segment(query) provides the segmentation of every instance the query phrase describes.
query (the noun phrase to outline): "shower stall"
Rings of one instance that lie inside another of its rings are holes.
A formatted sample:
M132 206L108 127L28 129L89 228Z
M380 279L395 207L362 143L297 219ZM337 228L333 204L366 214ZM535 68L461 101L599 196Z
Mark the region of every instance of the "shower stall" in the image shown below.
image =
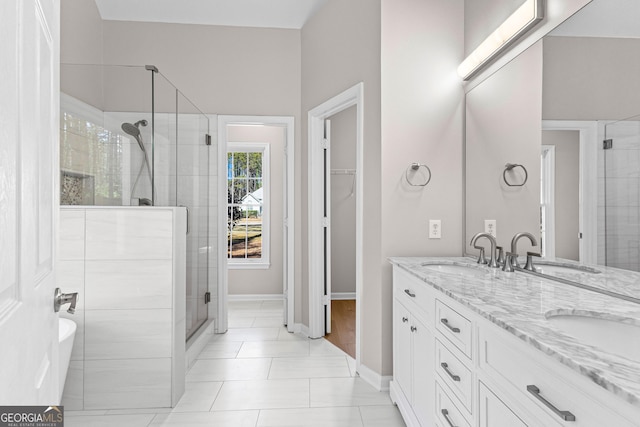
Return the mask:
M154 66L125 66L61 64L60 165L61 180L60 205L182 207L187 209L186 334L187 340L210 318L216 318L215 298L217 285L216 234L217 150L211 146L211 124L209 118L196 106Z
M600 176L601 195L599 203L599 248L598 252L600 264L635 271L640 271L640 115L605 124L605 139L601 152L599 177Z

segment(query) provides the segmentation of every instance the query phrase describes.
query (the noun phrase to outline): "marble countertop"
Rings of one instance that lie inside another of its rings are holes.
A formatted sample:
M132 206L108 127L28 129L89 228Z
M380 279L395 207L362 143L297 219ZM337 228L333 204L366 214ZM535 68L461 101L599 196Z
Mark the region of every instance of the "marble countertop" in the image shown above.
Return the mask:
M608 319L640 327L640 304L635 303L520 272L506 273L498 269L477 265L472 258L454 257L392 257L389 261L487 319L635 406L640 407L640 362L586 343L562 331L547 319L554 315L571 314ZM619 274L622 270L598 267L601 273L591 275L590 285L607 290L628 292L631 296L640 297L640 273L624 272ZM472 267L473 276L446 272L439 272L425 266L425 264L457 264ZM640 335L630 339L630 345L640 345Z

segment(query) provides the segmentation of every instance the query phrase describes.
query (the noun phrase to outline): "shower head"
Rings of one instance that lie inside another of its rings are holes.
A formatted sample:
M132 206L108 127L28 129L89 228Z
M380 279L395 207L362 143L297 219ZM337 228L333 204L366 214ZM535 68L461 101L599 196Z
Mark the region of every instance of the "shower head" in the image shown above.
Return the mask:
M144 120L140 120L133 124L125 122L121 126L122 130L129 135L133 136L137 141L142 151L146 151L145 150L142 140L141 133L139 129L139 125L146 126L148 122Z

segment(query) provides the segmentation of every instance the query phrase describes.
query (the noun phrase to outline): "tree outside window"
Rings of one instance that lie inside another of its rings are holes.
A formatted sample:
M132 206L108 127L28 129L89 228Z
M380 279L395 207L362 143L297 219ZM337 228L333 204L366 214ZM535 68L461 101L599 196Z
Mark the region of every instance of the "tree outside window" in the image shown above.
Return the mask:
M267 225L265 220L268 203L266 199L265 185L267 178L264 173L263 166L267 144L237 144L230 144L227 159L228 207L228 257L231 263L269 262L265 258Z

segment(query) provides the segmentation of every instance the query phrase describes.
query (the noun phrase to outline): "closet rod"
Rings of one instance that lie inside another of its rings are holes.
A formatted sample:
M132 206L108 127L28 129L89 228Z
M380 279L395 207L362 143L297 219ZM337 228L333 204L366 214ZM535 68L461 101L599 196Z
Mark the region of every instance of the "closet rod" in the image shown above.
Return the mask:
M331 169L331 175L354 175L356 174L356 170L354 169Z

